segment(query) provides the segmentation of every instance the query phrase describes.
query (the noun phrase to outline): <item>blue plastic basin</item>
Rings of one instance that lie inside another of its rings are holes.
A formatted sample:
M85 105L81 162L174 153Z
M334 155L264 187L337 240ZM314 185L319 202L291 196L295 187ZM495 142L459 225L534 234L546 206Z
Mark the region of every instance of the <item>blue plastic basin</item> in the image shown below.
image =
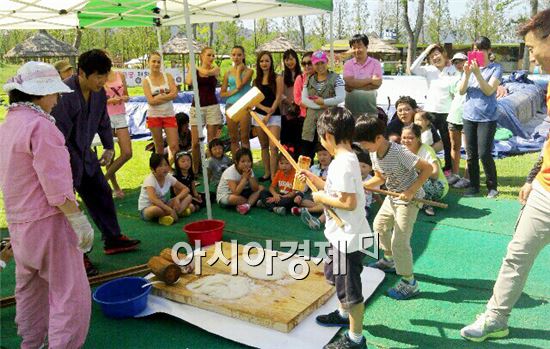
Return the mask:
M142 289L143 284L149 283L147 279L139 277L125 277L109 281L97 288L93 294L93 300L100 305L103 312L107 317L116 318L123 318L132 317L138 314L144 310L147 304L147 298L153 286L149 285Z

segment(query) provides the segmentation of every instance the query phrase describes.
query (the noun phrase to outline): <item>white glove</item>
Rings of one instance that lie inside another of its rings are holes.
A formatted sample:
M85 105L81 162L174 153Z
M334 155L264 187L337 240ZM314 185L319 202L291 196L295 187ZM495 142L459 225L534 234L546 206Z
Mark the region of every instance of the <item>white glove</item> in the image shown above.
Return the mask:
M104 149L104 150L100 159L99 158L99 162L101 166L105 166L111 163L112 160L114 155L114 150L112 149Z
M78 239L78 248L81 252L86 253L90 251L93 245L94 235L94 231L88 219L82 212L67 214L66 216Z

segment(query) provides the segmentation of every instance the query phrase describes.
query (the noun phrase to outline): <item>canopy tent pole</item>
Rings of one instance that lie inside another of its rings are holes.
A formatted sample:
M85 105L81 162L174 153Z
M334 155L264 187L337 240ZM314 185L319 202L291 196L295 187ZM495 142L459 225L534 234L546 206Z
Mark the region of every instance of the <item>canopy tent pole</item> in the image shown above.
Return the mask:
M333 12L331 11L329 16L330 20L329 26L330 26L329 36L330 44L330 64L331 70L335 71L334 70L335 66L334 46L333 24Z
M199 136L199 140L201 163L203 173L205 196L207 212L207 218L212 220L212 211L210 199L210 191L207 173L207 167L204 147L202 143L204 139L202 117L201 112L197 78L197 74L194 49L193 44L194 37L192 35L191 22L189 12L188 0L183 0L184 9L184 13L186 25L187 38L188 38L187 42L190 58L190 64L194 98L198 132Z
M161 59L161 72L163 72L165 71L164 66L164 61L162 45L160 29L160 26L155 27L155 28L158 44L159 52Z

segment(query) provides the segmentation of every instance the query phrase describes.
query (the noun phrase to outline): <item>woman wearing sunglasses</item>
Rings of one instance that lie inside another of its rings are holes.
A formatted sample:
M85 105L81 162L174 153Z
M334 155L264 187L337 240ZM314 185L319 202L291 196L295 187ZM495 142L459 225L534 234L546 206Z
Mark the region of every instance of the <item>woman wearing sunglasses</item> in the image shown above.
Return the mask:
M309 77L304 85L302 92L302 102L307 108L306 116L304 122L302 133L303 148L302 153L308 157L313 158L315 154L315 146L318 141L317 136L316 127L317 121L322 113L328 108L332 106L336 106L344 101L345 97L345 84L340 75L328 70L328 57L326 52L320 50L313 53L311 58L314 68L314 73Z

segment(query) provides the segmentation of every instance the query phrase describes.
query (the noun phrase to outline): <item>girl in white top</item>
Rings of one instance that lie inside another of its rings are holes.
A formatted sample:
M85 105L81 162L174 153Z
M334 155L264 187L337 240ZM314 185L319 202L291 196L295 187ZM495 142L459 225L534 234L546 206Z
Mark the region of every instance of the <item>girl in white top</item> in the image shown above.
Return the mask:
M151 173L146 178L143 183L138 201L138 210L140 211L142 219L149 221L158 218L160 224L169 225L178 220L179 216L189 215L192 211L191 206L192 197L188 188L181 183L170 173L171 169L165 156L159 154L153 153L150 158L150 162ZM170 199L170 190L172 187L177 194L174 198Z
M170 163L173 163L173 158L175 154L179 150L177 124L173 105L173 101L177 96L177 87L171 74L162 72L162 60L159 52L152 52L149 56L149 61L150 75L145 78L142 85L149 107L147 113L147 120L146 125L151 131L155 147L156 154L164 154L164 150L163 129L166 134L169 151L169 155Z

